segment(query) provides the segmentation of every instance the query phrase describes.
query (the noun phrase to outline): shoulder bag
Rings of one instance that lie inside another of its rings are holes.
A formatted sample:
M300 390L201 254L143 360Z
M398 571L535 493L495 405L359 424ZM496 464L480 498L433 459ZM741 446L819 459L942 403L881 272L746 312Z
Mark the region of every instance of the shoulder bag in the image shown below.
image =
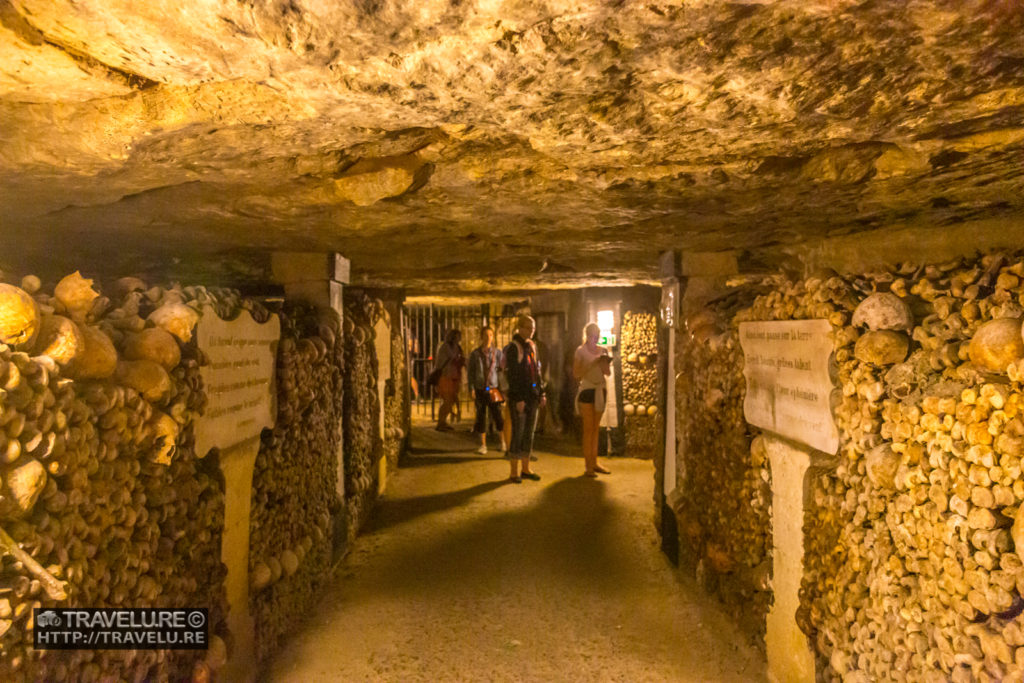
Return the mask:
M438 383L445 368L454 356L455 355L450 355L441 366L436 368L428 375L427 380L428 386L436 386Z
M488 399L491 404L501 404L505 402L505 398L504 393L500 387L504 375L504 371L498 371L498 387L488 387ZM492 352L489 356L489 361L486 374L486 377L489 378L496 362L496 351L492 349Z

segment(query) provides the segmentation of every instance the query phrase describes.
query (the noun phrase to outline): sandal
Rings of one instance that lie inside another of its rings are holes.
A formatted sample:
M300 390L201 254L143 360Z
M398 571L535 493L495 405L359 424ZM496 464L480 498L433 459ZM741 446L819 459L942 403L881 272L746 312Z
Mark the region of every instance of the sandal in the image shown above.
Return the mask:
M541 479L540 475L536 473L531 471L532 472L524 472L520 475L524 479L529 479L533 481L538 481Z
M521 477L517 476L510 476L508 480L509 482L517 484L521 483L522 481Z
M596 465L594 469L594 472L601 474L611 474L610 470L600 465Z

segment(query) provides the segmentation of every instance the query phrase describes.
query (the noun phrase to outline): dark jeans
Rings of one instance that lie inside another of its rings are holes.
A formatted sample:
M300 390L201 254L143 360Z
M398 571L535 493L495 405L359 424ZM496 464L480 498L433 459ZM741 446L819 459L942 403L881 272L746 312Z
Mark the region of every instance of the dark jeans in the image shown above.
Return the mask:
M534 434L538 411L538 401L525 401L524 411L517 411L516 401L510 400L511 432L511 442L509 446L508 457L512 459L520 459L529 457L532 451Z
M498 403L490 403L489 394L486 390L475 390L475 399L476 417L473 432L477 434L486 434L486 415L489 410L491 417L491 422L497 432L501 432L504 427L504 420L502 414L502 404Z

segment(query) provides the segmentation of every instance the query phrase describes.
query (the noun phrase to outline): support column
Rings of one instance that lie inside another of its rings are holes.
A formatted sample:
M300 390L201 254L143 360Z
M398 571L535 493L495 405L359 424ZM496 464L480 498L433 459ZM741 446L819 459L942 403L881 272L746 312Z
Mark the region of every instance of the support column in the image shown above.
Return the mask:
M687 344L691 330L687 326L686 321L695 313L703 309L708 302L727 290L726 285L727 280L738 273L738 260L735 252L717 252L711 253L683 252L679 268L682 275L679 279L680 296L678 306L679 317L678 332L675 338L675 344ZM684 454L681 450L676 453L676 476L681 485L686 481L687 476ZM669 495L669 501L678 512L678 495ZM676 396L676 410L687 410L687 406L679 404L679 400ZM668 381L677 382L674 373ZM677 440L686 435L675 434ZM685 382L685 376L678 379ZM670 352L675 353L674 347Z
M386 383L391 377L391 326L382 319L374 325L375 340L374 340L378 363L377 389L379 406L378 417L378 423L382 441L386 439L385 433L386 399ZM388 473L386 452L382 452L378 464L378 495L383 495L386 489Z
M311 304L323 309L330 309L336 312L342 322L344 318L343 301L343 287L350 282L350 261L337 253L295 252L274 252L271 259L272 276L275 282L284 286L286 298ZM339 439L337 455L336 491L339 504L337 508L338 512L333 521L333 538L335 559L340 558L347 551L347 508L344 504L345 486L343 439Z
M251 681L255 679L255 642L254 623L249 610L249 580L248 576L252 487L255 460L259 451L260 439L256 437L221 452L219 463L225 482L225 518L222 545L222 561L228 569L225 584L229 611L227 619L229 631L233 638L231 653L224 672L225 680L238 681Z
M681 295L684 287L680 280L680 259L675 251L665 251L660 256L660 274L662 278L662 297L660 314L661 322L668 328L667 347L660 366L664 369L664 391L665 403L663 411L664 427L664 444L662 478L662 494L667 497L671 495L676 487L676 405L675 366L677 331L681 323L679 319Z
M799 592L804 570L803 522L809 494L808 481L815 471L831 466L832 458L816 450L765 432L763 436L771 465L773 495L772 502L773 564L772 586L774 598L767 620L766 645L770 681L774 683L815 683L815 666L813 652L808 638L797 625L796 614L799 607Z

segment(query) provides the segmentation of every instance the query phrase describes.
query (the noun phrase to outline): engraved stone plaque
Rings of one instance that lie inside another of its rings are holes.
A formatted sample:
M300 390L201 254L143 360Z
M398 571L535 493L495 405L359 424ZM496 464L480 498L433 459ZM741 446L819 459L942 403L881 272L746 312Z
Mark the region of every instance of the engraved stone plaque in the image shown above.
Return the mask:
M832 326L827 320L785 321L746 322L739 325L740 342L744 355L744 375L746 379L746 395L744 403L744 416L749 423L814 448L828 454L836 454L840 440L830 404L833 387L829 367L833 346L830 336Z
M211 307L205 307L196 331L197 343L209 362L199 370L209 399L204 415L196 420L196 453L202 458L213 448L225 449L258 436L263 428L273 427L276 413L274 380L277 347L280 337L280 320L274 315L264 324L257 323L246 310L233 320L221 320Z

